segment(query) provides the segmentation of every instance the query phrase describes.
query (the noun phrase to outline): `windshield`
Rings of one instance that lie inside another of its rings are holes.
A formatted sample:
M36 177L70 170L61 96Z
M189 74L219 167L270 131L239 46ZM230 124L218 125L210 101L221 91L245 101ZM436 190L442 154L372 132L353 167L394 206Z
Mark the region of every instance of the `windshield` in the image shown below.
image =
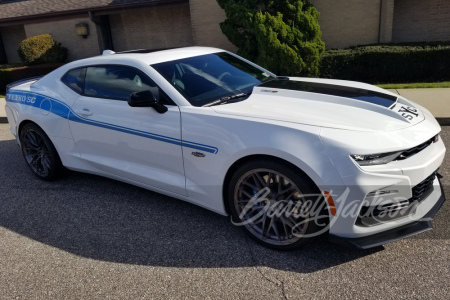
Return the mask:
M194 106L202 106L222 98L244 93L250 94L254 86L274 78L273 75L226 52L222 52L160 63L151 66L156 70L167 80Z

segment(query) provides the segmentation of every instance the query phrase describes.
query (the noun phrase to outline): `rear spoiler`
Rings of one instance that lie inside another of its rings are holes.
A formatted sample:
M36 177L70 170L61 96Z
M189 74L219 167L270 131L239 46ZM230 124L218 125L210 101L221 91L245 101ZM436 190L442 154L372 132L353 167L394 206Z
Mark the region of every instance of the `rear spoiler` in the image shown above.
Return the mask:
M40 79L45 76L37 76L29 78L28 78L17 81L11 83L6 86L6 93L8 93L9 89L10 89L16 86L33 81L36 81Z

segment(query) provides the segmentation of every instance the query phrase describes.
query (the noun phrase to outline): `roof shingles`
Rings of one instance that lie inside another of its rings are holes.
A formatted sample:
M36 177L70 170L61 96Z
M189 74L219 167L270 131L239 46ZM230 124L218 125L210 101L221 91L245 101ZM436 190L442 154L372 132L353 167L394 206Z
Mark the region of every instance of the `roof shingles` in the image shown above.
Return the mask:
M6 0L2 1L0 0L0 22L5 19L16 18L38 15L43 15L51 13L85 10L97 8L107 8L117 6L140 4L155 2L161 3L163 1L147 0Z

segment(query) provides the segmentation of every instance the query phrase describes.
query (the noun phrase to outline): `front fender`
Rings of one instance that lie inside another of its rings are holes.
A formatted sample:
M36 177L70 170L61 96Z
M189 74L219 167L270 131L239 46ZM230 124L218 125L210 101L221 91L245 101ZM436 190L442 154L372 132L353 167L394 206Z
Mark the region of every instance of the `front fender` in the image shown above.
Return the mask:
M217 114L209 108L181 107L182 121L182 139L191 141L217 149L216 153L197 151L183 145L183 151L186 179L186 186L189 197L196 199L202 205L210 206L212 210L225 212L222 193L224 181L228 171L234 163L245 157L253 155L264 155L276 157L286 161L296 166L309 176L321 190L326 190L343 184L324 147L319 136L320 128L312 126L276 121L271 121Z

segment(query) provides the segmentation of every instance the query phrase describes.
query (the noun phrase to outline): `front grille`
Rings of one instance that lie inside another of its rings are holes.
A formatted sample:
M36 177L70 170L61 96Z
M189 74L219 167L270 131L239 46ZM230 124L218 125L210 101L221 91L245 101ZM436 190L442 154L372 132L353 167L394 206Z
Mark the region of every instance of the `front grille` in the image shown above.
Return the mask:
M360 211L356 224L362 226L372 226L409 216L414 213L417 206L433 192L433 183L437 175L437 170L421 182L412 188L412 197L408 199L403 200L392 203L382 205L370 206L363 206Z
M420 152L438 140L438 135L435 136L423 143L417 146L407 150L403 151L395 160L397 161L406 159Z

